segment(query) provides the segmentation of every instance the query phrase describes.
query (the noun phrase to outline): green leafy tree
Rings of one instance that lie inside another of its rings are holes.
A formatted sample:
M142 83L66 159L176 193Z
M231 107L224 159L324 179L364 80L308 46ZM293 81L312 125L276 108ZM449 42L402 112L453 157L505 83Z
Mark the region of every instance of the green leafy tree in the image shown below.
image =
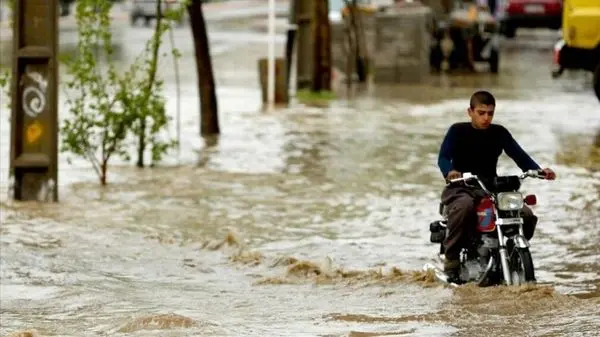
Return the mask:
M113 54L110 11L112 2L100 0L78 0L75 14L79 35L76 56L68 56L63 61L66 66L69 77L66 84L69 115L65 118L61 127L62 151L72 153L85 159L92 164L102 185L107 184L107 172L110 159L117 155L129 161L129 135L136 135L138 139L142 139L141 146L142 159L137 161L143 165L143 155L147 142L154 145L152 149L153 159L159 160L174 142L161 142L157 134L169 124L165 109L165 100L161 93L162 83L156 80L158 53L162 34L167 30L159 18L156 30L145 51L123 72L119 73L112 58ZM162 0L156 5L160 8Z
M159 56L159 51L165 34L176 22L180 22L183 14L183 7L175 8L164 11L159 0L157 3L157 19L154 33L152 38L146 46L144 56L150 55L139 62L134 63L129 77L121 81L120 100L126 109L138 117L132 125L132 130L137 138L137 167L145 167L145 154L148 144L151 148L151 159L153 163L161 160L163 155L171 148L178 144L172 140L163 141L160 136L160 132L166 128L171 120L166 113L164 97L162 93L163 83L157 76ZM174 58L178 58L181 54L174 48L172 54ZM130 81L129 78L140 78L142 81Z

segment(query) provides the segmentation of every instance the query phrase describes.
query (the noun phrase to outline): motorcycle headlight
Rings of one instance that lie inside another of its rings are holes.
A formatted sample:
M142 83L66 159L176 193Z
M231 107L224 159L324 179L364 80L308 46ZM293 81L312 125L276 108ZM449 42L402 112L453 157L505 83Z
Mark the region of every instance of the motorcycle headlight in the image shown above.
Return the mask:
M498 208L504 211L510 211L519 210L524 206L523 198L522 194L518 192L506 192L497 194Z

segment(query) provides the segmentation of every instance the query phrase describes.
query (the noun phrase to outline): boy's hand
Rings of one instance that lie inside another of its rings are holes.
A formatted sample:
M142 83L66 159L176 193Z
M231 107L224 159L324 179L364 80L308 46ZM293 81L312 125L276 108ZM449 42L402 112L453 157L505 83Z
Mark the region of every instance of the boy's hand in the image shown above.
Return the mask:
M556 178L556 174L552 169L548 168L545 168L541 171L543 171L545 175L545 179L550 180L555 180Z
M455 170L453 170L449 172L446 178L449 181L455 179L460 178L462 177L462 173Z

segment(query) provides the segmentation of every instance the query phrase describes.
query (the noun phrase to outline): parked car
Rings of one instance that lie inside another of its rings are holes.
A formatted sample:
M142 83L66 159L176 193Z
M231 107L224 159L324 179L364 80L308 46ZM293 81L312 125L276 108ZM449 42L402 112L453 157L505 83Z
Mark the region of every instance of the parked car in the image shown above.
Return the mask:
M545 28L559 30L562 24L562 14L563 0L508 0L504 10L501 26L501 30L504 36L511 38L515 37L518 28Z
M145 25L149 25L151 20L156 18L156 14L157 4L156 0L131 0L130 21L132 26L136 24L139 19L143 19L145 24ZM176 9L180 2L176 0L163 0L164 4L163 11L166 11L170 9ZM182 21L178 22L182 24Z

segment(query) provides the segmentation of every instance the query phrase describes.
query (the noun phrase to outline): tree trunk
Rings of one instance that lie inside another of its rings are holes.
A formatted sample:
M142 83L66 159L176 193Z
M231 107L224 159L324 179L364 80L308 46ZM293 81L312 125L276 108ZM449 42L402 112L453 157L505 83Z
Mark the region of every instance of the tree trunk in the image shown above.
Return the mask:
M358 77L359 82L363 83L366 82L368 71L368 61L370 57L367 50L365 32L364 19L366 14L363 14L358 7L355 0L354 1L354 11L353 16L354 22L354 27L353 27L356 39L356 73Z
M329 10L328 1L322 0L316 0L314 4L315 32L314 58L313 69L313 80L312 91L316 92L321 91L331 91L331 73L332 69L331 65L332 61L331 50L331 26L329 20Z
M285 51L286 69L286 90L290 91L289 88L291 77L291 69L294 51L295 42L297 33L297 26L296 28L287 30L287 35ZM290 0L289 15L289 24L297 24L296 19L297 15L296 10L297 6L295 2L299 0Z
M156 25L152 39L152 51L149 71L148 75L149 79L144 90L144 94L143 99L147 102L150 97L156 80L158 60L159 60L159 52L161 44L162 27L163 13L161 1L156 1ZM147 143L145 138L146 134L147 122L146 112L140 116L140 127L138 137L138 154L137 167L142 168L145 166L144 155Z
M101 168L100 181L101 185L104 186L107 184L107 171L108 161L107 159L103 159L101 164Z
M144 154L146 147L145 135L146 131L146 117L142 116L140 120L140 132L138 136L138 154L137 167L142 168L145 166L144 161Z
M287 33L287 37L285 50L286 70L286 90L290 91L289 90L290 81L291 77L291 69L293 57L293 52L295 43L296 33L296 29L288 29Z
M200 123L201 121L200 134L203 136L219 134L220 130L218 120L218 111L216 93L212 65L209 44L203 12L201 0L191 0L187 8L189 15L195 50L197 73L199 94L200 96Z

